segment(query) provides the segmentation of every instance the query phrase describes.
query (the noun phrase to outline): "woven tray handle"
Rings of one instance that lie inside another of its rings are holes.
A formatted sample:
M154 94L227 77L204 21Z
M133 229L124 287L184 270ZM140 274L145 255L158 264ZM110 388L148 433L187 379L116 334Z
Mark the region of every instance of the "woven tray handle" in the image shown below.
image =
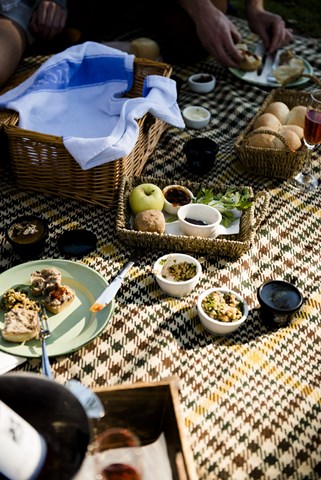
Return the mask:
M270 194L266 191L261 191L257 193L256 193L254 197L254 202L256 211L257 210L259 210L258 214L255 217L255 222L252 226L252 230L255 232L259 227L266 216L267 215L270 199Z
M265 129L258 130L260 131L254 130L249 133L249 134L244 137L244 141L245 145L250 147L253 148L261 148L265 150L268 150L268 148L260 147L253 147L248 145L248 142L251 137L258 134L266 134L273 135L283 142L282 143L285 145L287 151L292 152L296 150L292 150L286 142L285 138L280 134L277 132L271 130ZM278 150L280 149L276 149L274 150Z

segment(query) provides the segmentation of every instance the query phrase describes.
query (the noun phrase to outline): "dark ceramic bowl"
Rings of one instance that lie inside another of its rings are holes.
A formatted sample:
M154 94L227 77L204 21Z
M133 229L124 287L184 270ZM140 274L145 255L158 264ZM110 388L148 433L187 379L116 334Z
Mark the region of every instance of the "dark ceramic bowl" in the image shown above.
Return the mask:
M216 155L219 149L218 144L212 140L208 138L197 137L189 140L184 144L183 151L186 155L187 165L188 169L193 173L201 175L208 173L215 164Z
M261 306L260 311L260 318L266 323L272 326L282 326L288 324L291 320L293 314L301 308L303 301L303 297L300 291L293 284L279 280L273 280L265 283L260 286L257 292L257 297Z
M7 228L6 233L6 238L16 253L23 257L31 257L39 255L44 249L49 233L48 222L42 218L35 215L26 215L14 219Z

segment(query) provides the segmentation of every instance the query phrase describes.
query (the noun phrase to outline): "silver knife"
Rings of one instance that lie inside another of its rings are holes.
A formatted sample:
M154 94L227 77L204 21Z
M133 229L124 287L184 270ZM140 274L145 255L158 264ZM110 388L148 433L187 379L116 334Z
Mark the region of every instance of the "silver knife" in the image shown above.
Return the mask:
M267 53L264 53L262 57L261 65L260 65L257 70L257 74L259 77L262 73L268 56Z
M97 312L101 310L107 306L113 299L116 295L121 286L124 279L127 273L135 263L135 261L133 258L127 262L127 263L120 272L114 279L105 289L99 296L94 303L90 308L90 311Z

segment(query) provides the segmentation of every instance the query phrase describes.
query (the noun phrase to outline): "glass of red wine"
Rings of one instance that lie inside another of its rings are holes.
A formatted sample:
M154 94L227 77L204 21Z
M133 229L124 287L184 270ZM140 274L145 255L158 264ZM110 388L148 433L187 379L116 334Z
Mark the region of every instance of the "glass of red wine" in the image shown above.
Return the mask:
M317 145L321 144L321 89L318 89L311 92L309 101L307 107L304 126L304 138L303 136L304 143L308 149L310 155ZM306 191L312 190L318 187L319 183L318 179L311 173L306 171L301 171L294 179L294 185L301 190Z
M137 436L132 432L125 428L110 428L98 435L94 442L93 449L96 473L95 480L143 480L141 452L140 447L140 442Z

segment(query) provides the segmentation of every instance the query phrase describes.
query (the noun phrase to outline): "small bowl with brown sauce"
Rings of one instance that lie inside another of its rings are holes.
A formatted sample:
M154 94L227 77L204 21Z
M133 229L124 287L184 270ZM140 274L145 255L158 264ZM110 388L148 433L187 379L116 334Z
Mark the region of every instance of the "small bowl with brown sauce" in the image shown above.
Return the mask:
M211 238L216 238L220 233L220 224L222 220L221 212L215 208L211 206L203 204L192 203L181 207L180 208L177 213L180 229L183 234L189 236Z
M212 74L206 73L199 73L191 75L188 79L188 83L191 90L197 93L207 93L212 91L215 87L216 82L216 78Z
M47 221L42 218L35 215L26 215L17 218L10 223L6 231L6 239L11 245L14 251L19 255L23 257L31 257L39 255L42 251L44 249L49 232Z
M176 215L179 208L187 204L191 203L193 197L193 193L187 188L183 186L179 185L170 185L163 188L164 200L164 207L165 212L170 213L168 214Z

